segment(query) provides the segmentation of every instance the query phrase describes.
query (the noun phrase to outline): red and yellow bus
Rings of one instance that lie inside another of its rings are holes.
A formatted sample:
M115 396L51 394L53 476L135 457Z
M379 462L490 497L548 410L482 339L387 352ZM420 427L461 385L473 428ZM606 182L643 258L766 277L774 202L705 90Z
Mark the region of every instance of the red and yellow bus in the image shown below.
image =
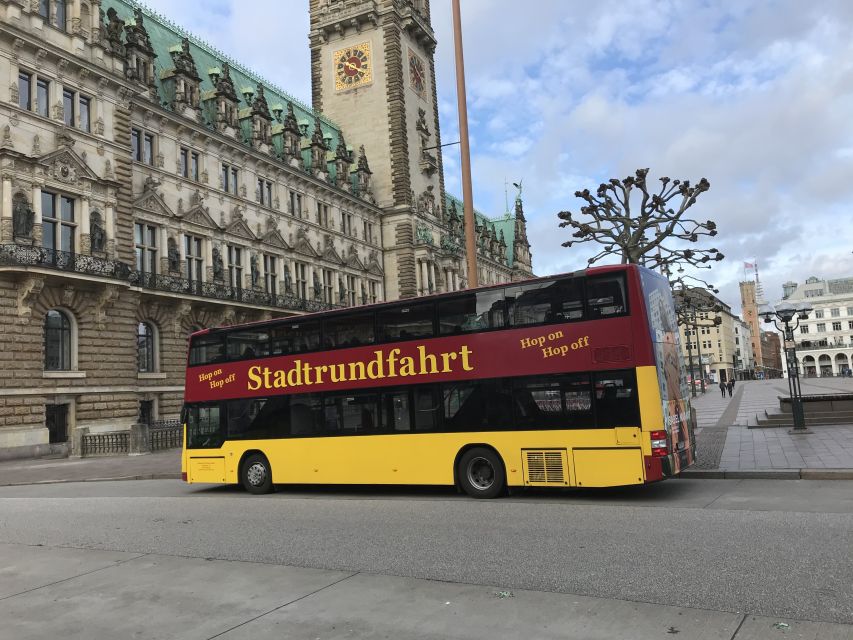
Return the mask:
M185 443L182 461L183 478L189 483L239 483L252 493L270 492L275 484L366 484L455 485L474 497L496 497L512 486L599 487L649 483L673 476L693 462L695 452L674 307L667 280L652 271L633 265L592 268L564 275L406 300L201 331L191 335L185 393Z

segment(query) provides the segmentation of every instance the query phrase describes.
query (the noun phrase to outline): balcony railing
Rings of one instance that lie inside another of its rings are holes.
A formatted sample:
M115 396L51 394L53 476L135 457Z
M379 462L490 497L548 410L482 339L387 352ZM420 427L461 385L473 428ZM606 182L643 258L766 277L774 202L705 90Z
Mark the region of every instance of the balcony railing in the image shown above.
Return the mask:
M124 262L45 248L4 243L0 248L0 266L40 267L54 270L123 280L131 285L158 291L197 296L254 305L260 305L307 312L322 311L341 307L324 301L304 299L291 294L271 294L263 291L233 287L217 282L200 282L169 275L145 273L133 270Z
M46 248L12 244L0 245L0 266L12 265L17 266L29 266L45 268L88 275L126 280L132 271L127 264L120 261Z
M813 344L805 345L797 344L796 351L808 351L823 350L853 347L853 341L849 344L842 342L837 343Z
M138 271L134 271L130 274L129 281L132 285L148 289L184 294L237 302L254 305L262 305L309 312L340 308L336 305L320 301L303 299L290 294L272 294L254 289L244 289L230 286L223 283L194 281L179 277L161 274L151 274Z

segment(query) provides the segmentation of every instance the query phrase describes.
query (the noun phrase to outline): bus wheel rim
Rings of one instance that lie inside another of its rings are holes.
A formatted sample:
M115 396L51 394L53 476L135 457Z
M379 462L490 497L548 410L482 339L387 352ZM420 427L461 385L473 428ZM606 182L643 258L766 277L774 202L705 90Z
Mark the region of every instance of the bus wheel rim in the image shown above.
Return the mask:
M247 468L246 476L249 483L253 486L260 486L264 484L267 474L265 466L261 462L256 462Z
M480 490L487 490L494 484L495 478L495 472L491 463L486 458L478 457L471 460L468 466L467 473L468 480L471 485Z

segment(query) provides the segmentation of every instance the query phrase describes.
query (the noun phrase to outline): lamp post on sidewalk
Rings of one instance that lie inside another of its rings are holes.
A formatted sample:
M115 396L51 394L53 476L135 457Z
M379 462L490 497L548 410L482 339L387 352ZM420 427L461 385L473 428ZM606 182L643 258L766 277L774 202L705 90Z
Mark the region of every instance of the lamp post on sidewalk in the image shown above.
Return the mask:
M796 354L796 344L794 338L794 331L799 327L800 321L807 319L812 307L806 303L793 304L789 302L783 302L778 305L763 305L759 311L765 323L773 323L776 328L783 333L784 344L787 363L789 393L792 407L793 429L788 433L797 434L805 434L810 433L805 424L802 402L802 394L799 377L799 369Z

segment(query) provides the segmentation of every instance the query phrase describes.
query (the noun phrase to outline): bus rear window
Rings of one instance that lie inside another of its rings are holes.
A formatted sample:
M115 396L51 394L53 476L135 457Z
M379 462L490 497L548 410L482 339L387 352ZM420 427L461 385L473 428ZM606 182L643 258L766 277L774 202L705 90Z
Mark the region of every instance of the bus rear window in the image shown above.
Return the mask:
M264 329L257 329L253 330L247 329L248 330L228 332L226 339L226 343L227 359L232 360L265 356L269 355L269 343L270 337L268 331Z
M222 335L211 335L202 335L192 339L189 356L189 366L201 365L215 363L223 361L225 354Z
M378 313L378 325L382 341L392 341L433 337L434 333L433 325L434 305L430 303L421 303L399 307L395 307Z
M271 355L285 355L318 350L320 346L320 322L300 322L274 328L271 332Z
M505 323L504 312L504 291L500 289L494 289L469 294L438 302L439 327L441 335L451 335L503 327Z
M566 279L538 282L506 288L506 301L509 313L509 325L520 326L582 320L584 318L581 280L576 278L566 278Z
M627 300L624 275L619 274L591 277L587 281L587 296L590 319L597 319L627 314Z

